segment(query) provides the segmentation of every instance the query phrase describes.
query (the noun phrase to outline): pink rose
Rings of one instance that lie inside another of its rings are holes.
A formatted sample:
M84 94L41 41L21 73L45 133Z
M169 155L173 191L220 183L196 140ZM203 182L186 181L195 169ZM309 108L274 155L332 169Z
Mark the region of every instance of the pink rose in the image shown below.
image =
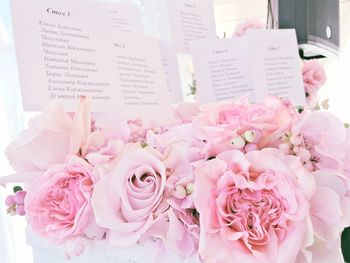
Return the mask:
M233 35L236 37L240 37L245 35L246 34L248 30L253 29L263 29L265 28L265 24L257 20L256 20L250 19L252 20L247 20L239 24L238 25Z
M123 152L113 171L109 174L104 176L96 185L92 198L92 203L96 219L98 225L109 229L108 239L113 244L120 247L128 247L137 243L145 232L153 225L157 222L159 214L160 216L168 206L165 202L163 197L166 178L166 168L161 159L159 154L155 151L143 149L136 149Z
M332 240L337 240L340 236L345 227L350 226L350 196L348 196L348 189L349 181L345 176L338 171L334 170L320 170L313 172L317 185L315 193L312 198L310 212L315 235L325 241Z
M319 111L315 111L307 114L294 126L292 130L293 134L300 135L303 139L305 145L309 152L311 162L312 162L314 169L323 169L328 170L330 169L339 170L346 166L346 155L350 148L350 144L347 144L347 131L342 122L335 116L329 112Z
M73 120L64 112L63 108L55 104L47 110L29 121L28 129L23 131L18 139L11 143L7 148L5 153L12 167L18 172L41 171L45 171L53 164L64 162L65 158L69 153L70 135L73 123Z
M238 151L229 151L221 153L214 159L206 162L197 168L194 197L195 205L200 215L200 227L201 227L199 252L205 262L220 263L229 263L234 259L238 262L252 263L265 262L285 263L294 262L299 252L303 247L307 227L306 218L308 207L308 200L312 195L313 181L311 175L304 170L297 158L283 155L280 151L273 149L265 149L261 151L251 151L245 155Z
M237 102L226 102L218 104L204 106L199 114L193 118L193 128L196 136L199 140L203 141L207 144L202 150L203 153L207 153L208 157L215 156L219 153L228 150L233 150L237 149L246 151L245 146L251 143L257 148L260 149L264 147L280 136L283 132L291 128L292 123L297 119L297 114L294 108L275 97L267 97L264 103L250 104L245 97ZM251 132L254 136L247 137Z
M103 129L96 130L89 134L87 138L87 141L82 150L82 156L89 161L92 165L97 165L107 163L117 156L124 146L128 141L130 135L130 131L128 127L126 122L122 122L117 125Z
M327 79L326 74L322 65L316 60L309 60L304 62L302 72L305 90L307 93L312 94L316 92L326 81Z
M94 226L94 219L90 202L94 185L94 181L91 174L92 167L83 160L77 157L72 157L69 164L65 164L55 165L45 172L45 174L35 180L27 189L27 193L25 201L25 207L29 224L34 232L57 243L63 243L68 240L84 236L92 238L99 236L104 232Z
M200 107L199 103L182 103L184 104L180 104L175 110L175 116L182 122L186 123L190 122L192 117L196 115L199 111Z
M198 254L199 230L198 214L195 213L191 214L189 210L180 212L170 208L158 217L157 223L152 225L145 234L144 237L145 241L150 240L146 238L152 237L156 237L157 239L162 241L162 247L160 253L167 253L167 251L175 251L179 255L187 259L193 255Z

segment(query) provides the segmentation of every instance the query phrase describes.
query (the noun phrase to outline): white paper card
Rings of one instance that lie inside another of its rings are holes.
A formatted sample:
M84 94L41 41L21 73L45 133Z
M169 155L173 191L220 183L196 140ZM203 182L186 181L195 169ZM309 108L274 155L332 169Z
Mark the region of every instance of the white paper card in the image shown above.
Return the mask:
M257 102L261 101L269 94L290 99L294 105L305 105L305 96L302 79L297 45L295 31L291 29L286 29L282 30L252 30L247 36L225 40L205 40L196 42L192 45L192 49L197 85L198 98L200 102L205 103L223 100L237 99L244 95L249 95L251 102Z
M160 41L161 52L161 56L162 64L166 80L167 88L169 92L171 103L178 103L183 101L182 89L181 84L177 57L174 49L170 43L164 41Z
M191 45L194 42L203 39L212 38L216 38L215 26L215 22L213 10L213 4L212 0L168 0L168 10L171 36L174 46L179 53L189 53Z
M118 87L117 92L117 105L123 105L125 110L116 112L121 119L130 118L137 118L142 116L146 119L151 120L157 118L157 120L169 120L171 116L171 110L169 94L166 84L163 68L161 61L161 56L159 52L160 48L159 41L152 38L143 37L133 34L125 34L120 38L121 34L114 39L113 46L109 53L111 54L112 64L109 68L111 70L110 74L114 76L115 86ZM142 43L142 49L139 48L140 43Z
M142 25L141 16L139 12L135 5L127 4L121 4L109 3L107 2L102 4L102 7L105 9L111 24L112 29L118 32L123 32L143 34L143 30Z
M169 96L167 91L161 62L158 42L132 33L139 33L139 24L135 19L136 12L128 5L120 4L83 2L63 0L58 1L36 0L24 1L12 0L12 13L16 50L24 110L33 111L41 111L50 100L57 99L62 102L67 111L75 111L77 104L77 98L81 95L92 97L93 112L109 112L114 111L124 118L140 117L149 118L163 117L170 112ZM126 78L134 82L130 89L134 88L138 95L137 103L133 99L128 100L124 92L126 88ZM125 63L125 72L121 67L121 63ZM121 55L125 56L125 60L120 59ZM143 48L141 52L140 42ZM140 91L144 88L145 92Z
M301 71L301 66L296 35L294 29L285 29L281 30L256 30L248 31L248 36L253 52L253 65L255 69L254 71L256 75L255 79L256 95L259 100L261 100L268 94L274 95L286 99L290 99L296 106L306 105L305 94Z

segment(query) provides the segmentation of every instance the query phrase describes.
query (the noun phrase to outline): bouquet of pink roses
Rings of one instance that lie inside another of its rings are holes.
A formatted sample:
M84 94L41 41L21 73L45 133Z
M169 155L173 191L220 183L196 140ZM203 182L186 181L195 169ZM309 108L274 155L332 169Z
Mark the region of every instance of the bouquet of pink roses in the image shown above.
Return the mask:
M0 183L15 182L24 182L24 190L17 188L15 195L8 198L7 203L12 214L25 214L29 225L33 232L53 243L66 246L68 252L76 256L83 251L75 248L82 240L92 242L103 239L116 247L130 247L151 239L156 240L164 251L175 251L185 258L197 255L202 262L246 262L250 263L273 262L279 263L294 262L316 262L320 259L330 262L342 262L340 239L343 229L350 225L350 133L339 119L325 111L297 111L289 102L269 96L263 103L250 104L245 97L238 101L218 103L208 105L184 104L175 109L176 121L170 124L156 125L144 124L139 120L118 122L108 127L100 127L89 109L89 100L83 97L75 114L66 114L59 105L55 104L32 120L27 130L7 148L6 155L17 174L0 178Z

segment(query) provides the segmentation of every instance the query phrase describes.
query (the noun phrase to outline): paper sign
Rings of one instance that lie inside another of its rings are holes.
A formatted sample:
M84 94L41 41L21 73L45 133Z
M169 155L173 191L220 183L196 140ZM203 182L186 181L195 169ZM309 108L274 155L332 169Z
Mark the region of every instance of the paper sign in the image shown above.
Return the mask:
M183 98L180 78L178 62L176 54L174 49L171 45L170 43L164 41L160 41L161 53L162 64L166 80L166 84L170 95L170 99L172 103L178 103L183 101Z
M215 23L212 0L168 0L168 10L171 36L174 46L179 53L189 53L190 51L191 44L196 41L209 38L216 38Z
M115 113L121 119L142 117L149 120L155 119L168 120L171 116L171 107L169 93L166 87L166 82L163 69L161 62L161 56L159 52L160 48L159 41L152 38L142 37L132 34L127 34L120 38L115 37L112 48L109 52L112 59L112 65L108 67L111 71L110 74L114 76L115 86L118 93L116 103L121 110ZM140 49L140 43L142 43L142 49Z
M195 77L197 81L197 89L199 101L205 103L216 101L236 99L244 95L249 95L251 102L261 101L269 94L290 99L294 105L305 105L305 96L302 79L297 45L295 31L291 29L283 30L253 30L245 37L234 38L226 40L211 40L199 41L192 46L193 59L195 70Z
M139 33L140 24L136 20L136 11L130 5L105 3L80 2L63 0L59 1L34 0L28 1L12 0L12 15L16 50L24 110L31 111L41 111L48 102L54 99L61 101L67 111L74 111L77 105L76 101L79 96L84 95L91 97L93 101L92 105L95 112L117 112L116 116L122 116L126 118L136 117L136 111L138 111L137 117L153 118L158 117L160 111L165 114L170 113L170 105L160 58L160 50L158 42L132 33ZM126 95L132 88L138 95Z
M300 59L298 49L296 34L294 29L285 29L281 30L258 30L248 31L248 38L253 51L253 58L252 62L254 63L256 78L255 84L257 97L260 101L268 94L274 95L282 98L289 99L297 106L301 106L306 104L304 87L303 83Z
M134 5L128 4L116 4L107 2L102 4L101 7L105 9L109 19L110 19L111 28L116 31L119 32L138 33L142 35L143 31L141 17L138 9Z

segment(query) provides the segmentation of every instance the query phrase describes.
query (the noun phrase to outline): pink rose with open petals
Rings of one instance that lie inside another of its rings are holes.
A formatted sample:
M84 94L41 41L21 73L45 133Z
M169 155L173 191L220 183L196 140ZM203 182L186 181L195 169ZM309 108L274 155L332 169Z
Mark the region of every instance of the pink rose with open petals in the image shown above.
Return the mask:
M245 155L238 151L229 151L219 154L215 159L205 162L195 171L196 175L194 198L195 205L200 215L201 238L199 252L205 262L218 263L230 263L233 259L238 262L252 263L265 262L283 263L294 262L303 245L307 230L306 218L308 207L308 198L312 197L310 192L313 187L312 176L303 169L298 159L292 156L284 156L280 151L273 149L266 149L261 151L251 151ZM299 187L300 183L302 179L303 188Z
M17 172L40 171L45 171L53 164L62 163L69 152L70 137L73 121L64 111L62 107L55 104L50 107L50 108L29 121L28 129L23 131L18 139L9 145L6 150L6 155L12 166Z
M303 67L302 72L305 90L307 93L312 94L316 92L326 81L327 79L326 74L322 65L316 60L307 60L309 61L305 61Z
M108 240L113 244L120 247L128 247L137 243L141 237L151 226L157 222L159 216L168 206L165 202L163 197L166 178L166 168L156 151L137 148L133 150L123 152L121 159L117 162L115 168L110 174L103 176L101 180L96 184L92 198L92 202L97 224L109 230Z
M25 207L29 224L34 232L57 243L63 243L68 240L84 236L92 238L99 236L103 234L94 224L94 219L90 202L91 197L94 185L94 181L91 175L92 167L83 160L77 157L73 157L72 163L56 165L47 170L44 175L40 177L31 184L27 191L25 202Z

